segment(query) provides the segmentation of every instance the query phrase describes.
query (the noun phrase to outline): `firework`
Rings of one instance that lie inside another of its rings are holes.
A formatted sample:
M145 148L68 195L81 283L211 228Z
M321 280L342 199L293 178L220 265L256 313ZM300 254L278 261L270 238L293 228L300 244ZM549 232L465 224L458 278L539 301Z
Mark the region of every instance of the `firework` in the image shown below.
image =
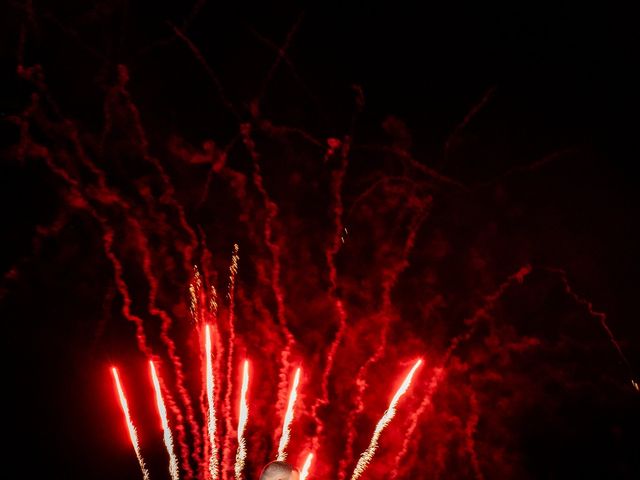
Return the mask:
M395 394L388 407L376 426L368 448L362 453L359 459L350 480L355 480L360 477L371 461L377 449L379 438L382 432L394 417L396 412L396 407L401 396L405 394L409 387L414 373L421 364L423 360L419 359L414 365L409 373L405 378L402 384Z
M218 468L217 453L215 441L216 427L216 417L214 395L214 378L212 360L212 350L210 326L207 324L205 327L205 344L206 366L206 389L208 406L207 425L207 430L210 447L210 454L208 464L209 473L212 480L218 479Z
M169 427L166 408L163 400L159 381L153 361L150 361L150 367L152 379L155 391L157 406L161 421L164 434L164 442L170 459L169 470L172 480L179 480L178 461L174 449L172 433Z
M247 359L244 362L242 386L241 391L239 416L237 433L238 443L238 447L236 455L235 472L235 476L236 480L241 480L247 454L246 445L246 441L244 437L244 433L248 418L248 410L247 395L249 379L249 363Z
M238 252L239 248L237 244L234 245L229 273L228 297L229 301L228 326L229 332L227 354L227 364L226 387L224 402L224 412L226 431L223 452L223 461L222 476L224 480L228 479L228 473L230 468L231 456L231 440L230 433L233 427L231 414L232 408L231 398L232 390L232 376L235 335L234 314L235 306L235 287L239 257Z
M112 366L112 372L119 397L122 410L124 415L132 445L133 447L142 472L144 480L149 480L149 474L146 468L140 449L136 429L131 420L128 407L127 401L119 379L118 373L116 368Z
M304 463L300 473L300 480L305 480L308 476L311 463L313 459L313 453L309 453Z
M289 442L290 434L290 428L293 418L293 412L297 396L297 390L300 378L301 369L297 368L290 394L287 408L283 424L282 432L279 444L277 460L283 461L287 458L286 449Z

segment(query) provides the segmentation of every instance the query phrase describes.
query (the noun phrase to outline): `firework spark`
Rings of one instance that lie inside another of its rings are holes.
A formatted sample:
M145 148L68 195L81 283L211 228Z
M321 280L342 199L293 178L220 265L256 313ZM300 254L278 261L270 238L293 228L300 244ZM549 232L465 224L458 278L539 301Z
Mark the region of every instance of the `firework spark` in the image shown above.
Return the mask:
M170 459L169 470L172 480L179 480L178 461L174 450L173 439L169 426L168 421L166 408L163 400L159 381L153 361L150 361L150 367L152 379L155 391L157 405L164 433L164 442Z
M394 417L396 412L396 406L401 396L405 394L409 387L413 376L415 372L422 362L420 358L414 365L391 401L388 408L383 415L376 426L368 448L362 453L359 459L352 475L351 480L355 480L360 477L371 461L377 449L379 438L382 432Z
M244 362L242 386L241 391L239 416L237 433L238 443L238 447L236 455L235 470L235 476L236 480L240 480L242 477L242 471L243 471L247 454L246 443L244 436L244 434L248 418L248 410L247 395L249 379L249 363L247 359Z
M143 475L143 480L149 480L149 473L145 465L140 449L136 429L131 420L128 407L127 401L119 379L118 373L116 367L112 367L112 372L119 397L122 410L125 418L131 441Z
M231 456L231 438L230 433L233 427L231 414L232 408L231 398L233 385L232 379L235 333L234 317L235 305L235 288L239 257L238 252L239 248L237 244L234 244L229 274L228 297L229 301L228 324L227 372L226 381L226 388L223 413L225 420L226 433L224 442L223 453L222 479L227 480L230 468Z
M210 447L210 454L208 467L211 480L218 479L218 468L217 451L215 442L216 426L216 418L214 392L214 378L212 360L212 347L210 327L208 323L205 327L205 344L206 366L206 389L208 406L207 425L207 430Z
M309 453L306 459L300 472L300 480L304 480L308 477L309 471L313 458L313 453Z
M287 458L286 449L289 442L290 434L290 428L293 418L293 412L297 396L297 390L300 378L301 369L298 368L295 375L293 385L291 389L287 408L283 424L282 432L279 444L277 460L283 461Z

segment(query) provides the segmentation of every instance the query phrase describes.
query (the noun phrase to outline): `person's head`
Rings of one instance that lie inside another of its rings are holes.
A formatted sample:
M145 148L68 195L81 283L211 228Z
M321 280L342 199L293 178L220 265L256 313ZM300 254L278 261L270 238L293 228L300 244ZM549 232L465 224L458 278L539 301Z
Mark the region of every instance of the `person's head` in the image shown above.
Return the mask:
M259 480L299 480L299 472L294 466L282 461L273 461L265 466L262 472Z

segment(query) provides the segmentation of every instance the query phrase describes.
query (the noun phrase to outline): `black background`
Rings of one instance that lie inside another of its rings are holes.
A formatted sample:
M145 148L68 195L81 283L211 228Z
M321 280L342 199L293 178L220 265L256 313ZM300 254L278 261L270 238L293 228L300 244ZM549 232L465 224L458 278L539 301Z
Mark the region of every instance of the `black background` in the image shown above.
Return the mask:
M562 258L586 295L610 316L612 329L623 342L632 366L640 360L637 299L640 270L636 164L638 160L638 30L631 12L611 6L517 4L504 8L478 3L476 7L424 5L400 2L318 2L307 7L293 2L265 2L260 5L207 2L192 16L189 2L142 3L121 1L34 2L31 12L20 2L4 2L0 23L2 62L1 124L3 155L0 173L3 246L0 261L3 273L26 256L18 276L4 279L0 313L3 322L4 398L5 475L15 465L16 477L89 478L140 477L135 464L115 465L108 459L121 455L120 426L101 422L101 411L112 411L112 387L100 369L114 353L100 348L96 333L100 308L108 278L104 260L82 261L96 254L89 240L83 243L84 227L71 223L59 237L47 240L36 258L28 257L36 225L52 216L51 187L43 170L20 163L11 156L18 132L8 119L26 107L29 89L15 75L24 31L24 64L42 64L51 91L67 114L89 130L100 128L104 91L114 81L116 64L128 65L132 90L154 143L176 131L194 145L210 137L225 145L236 132L204 69L170 28L179 26L200 49L244 119L277 53L270 43L281 45L294 24L299 23L286 57L295 69L281 64L270 81L260 111L273 120L304 128L320 138L341 135L348 127L353 106L352 84L362 85L367 103L357 131L363 144L382 134L379 125L390 114L403 120L412 135L415 158L473 187L558 151L579 151L557 161L541 186L520 192L530 206L521 235L531 237L533 256L546 263ZM524 449L529 475L539 478L638 478L638 396L631 393L618 412L617 401L586 408L581 397L568 402L576 407L550 438L543 425L527 425L534 431ZM444 144L465 116L491 90L491 98L465 129L465 140L444 156ZM620 385L630 383L611 350L608 359Z

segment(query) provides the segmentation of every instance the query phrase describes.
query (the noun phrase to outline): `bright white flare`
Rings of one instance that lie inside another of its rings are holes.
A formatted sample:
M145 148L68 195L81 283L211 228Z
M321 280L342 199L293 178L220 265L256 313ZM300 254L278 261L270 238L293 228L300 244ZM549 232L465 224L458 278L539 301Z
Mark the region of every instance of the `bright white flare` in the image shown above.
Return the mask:
M118 393L122 410L125 418L131 441L133 447L142 472L144 480L149 480L149 474L141 454L136 429L131 420L126 398L124 394L116 368L112 366L112 372Z
M409 387L414 373L421 364L423 360L419 359L414 365L391 401L388 408L383 415L376 426L369 445L367 449L361 454L350 480L355 480L360 477L371 461L377 449L379 438L382 432L390 422L395 415L397 404L401 396L405 394Z
M214 392L214 379L212 359L212 346L210 325L206 323L205 328L206 381L206 388L208 407L207 429L210 447L210 452L208 468L210 477L210 480L216 480L218 477L218 465L217 450L215 441L216 429L216 418Z
M308 476L311 463L313 459L313 453L309 453L300 472L300 480L305 480Z
M172 433L169 427L167 413L163 398L162 397L159 381L153 361L150 361L150 367L152 379L155 391L157 406L164 433L164 443L170 458L169 466L169 470L172 480L179 480L178 461L174 449Z
M247 395L249 379L249 363L246 359L244 363L242 384L240 400L240 406L237 432L238 446L236 457L235 468L234 466L236 480L241 480L247 454L246 445L246 441L244 437L249 412L248 408Z
M286 449L288 445L290 437L290 428L293 418L294 407L297 397L297 390L300 378L301 370L302 369L298 368L295 375L293 385L291 390L287 408L283 424L283 427L278 449L277 461L283 461L287 458Z

